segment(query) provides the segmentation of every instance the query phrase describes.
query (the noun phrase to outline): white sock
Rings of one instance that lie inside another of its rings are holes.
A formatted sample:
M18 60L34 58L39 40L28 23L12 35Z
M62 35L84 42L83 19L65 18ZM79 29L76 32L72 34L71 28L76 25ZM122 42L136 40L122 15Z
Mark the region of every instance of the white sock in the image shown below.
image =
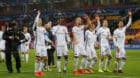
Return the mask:
M91 68L96 64L96 60L92 59L91 63L90 64L90 68Z
M99 69L102 69L103 61L101 60L99 60Z
M90 61L92 60L88 59L87 59L85 63L85 68L86 70L89 66L90 68Z
M65 60L64 63L64 70L68 69L67 68L68 60Z
M30 54L26 53L26 61L28 64L29 55Z
M78 62L79 58L74 58L74 70L77 70L78 66Z
M44 62L42 61L41 60L39 67L39 71L42 71L44 66Z
M106 70L109 66L110 61L109 58L106 58L105 65L104 69Z
M1 52L1 57L3 61L5 58L5 53L3 52Z
M45 66L45 61L43 61L42 64L41 69L43 70Z
M58 72L61 72L61 60L59 59L57 59L57 64Z
M39 65L40 65L39 61L35 61L35 72L38 72L39 70Z
M120 66L119 70L122 70L125 64L125 60L122 60Z
M118 70L118 63L119 62L115 61L114 66L114 70Z
M84 68L83 67L86 63L86 57L83 57L81 61L80 68Z
M21 60L24 61L24 54L21 54Z

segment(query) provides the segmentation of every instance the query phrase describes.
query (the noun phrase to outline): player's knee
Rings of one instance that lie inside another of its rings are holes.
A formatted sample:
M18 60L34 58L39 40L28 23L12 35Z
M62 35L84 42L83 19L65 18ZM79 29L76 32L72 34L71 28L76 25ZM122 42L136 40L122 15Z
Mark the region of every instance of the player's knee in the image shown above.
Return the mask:
M82 55L82 57L86 58L87 56L86 55Z
M44 61L47 61L48 59L48 57L44 57Z
M119 62L120 60L120 58L116 58L116 61Z
M64 59L67 60L68 60L68 56L64 56Z
M103 61L105 57L102 55L101 55L100 59Z
M122 58L123 62L124 61L128 60L126 58Z
M108 55L109 60L111 60L112 59L112 55Z
M86 59L88 60L86 61L91 62L92 59L88 58Z
M96 56L95 58L92 59L97 62L97 61L98 60Z
M41 59L38 55L36 58L37 61L41 61Z
M74 58L80 58L78 56L74 56Z
M57 56L58 61L60 58L61 60L61 56Z

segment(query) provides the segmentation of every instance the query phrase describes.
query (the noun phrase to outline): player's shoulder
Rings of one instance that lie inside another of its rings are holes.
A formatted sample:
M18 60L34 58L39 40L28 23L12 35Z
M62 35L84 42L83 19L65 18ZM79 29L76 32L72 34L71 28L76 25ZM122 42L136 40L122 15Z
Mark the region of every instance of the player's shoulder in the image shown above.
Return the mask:
M66 29L68 28L64 25L61 26L65 29Z
M83 28L86 26L84 25L79 26L82 28Z
M76 26L71 27L74 29L75 29L78 27Z
M85 35L87 35L91 33L91 31L87 30L85 31Z
M77 29L78 27L77 26L73 26L72 29L73 31Z
M88 30L86 30L85 33L90 33L90 31Z
M100 29L99 27L97 31L103 30L103 27L100 27Z
M30 35L30 33L28 32L25 34Z
M114 30L114 33L116 33L120 30L118 28Z
M120 30L117 28L113 31L116 32Z

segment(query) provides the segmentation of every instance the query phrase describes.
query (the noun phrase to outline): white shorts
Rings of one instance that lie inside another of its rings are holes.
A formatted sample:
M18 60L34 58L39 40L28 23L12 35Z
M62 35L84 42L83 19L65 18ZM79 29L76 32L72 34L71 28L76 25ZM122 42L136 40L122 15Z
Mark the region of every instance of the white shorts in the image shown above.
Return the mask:
M22 53L27 52L28 52L29 48L29 46L21 44L21 52L24 52Z
M62 55L67 56L68 54L68 49L67 45L63 46L57 46L56 49L57 56L64 56Z
M125 58L126 56L126 52L124 48L122 47L118 47L120 48L120 52L116 52L115 50L116 58Z
M74 56L78 56L82 55L83 56L87 56L87 54L85 50L85 46L81 45L74 45Z
M5 41L0 41L0 50L5 50Z
M46 46L36 45L35 49L36 51L36 56L38 56L42 57L47 56L47 51Z
M98 58L97 57L97 55L94 47L86 47L86 50L88 59Z
M111 53L110 46L108 45L101 45L100 48L100 55L113 55Z

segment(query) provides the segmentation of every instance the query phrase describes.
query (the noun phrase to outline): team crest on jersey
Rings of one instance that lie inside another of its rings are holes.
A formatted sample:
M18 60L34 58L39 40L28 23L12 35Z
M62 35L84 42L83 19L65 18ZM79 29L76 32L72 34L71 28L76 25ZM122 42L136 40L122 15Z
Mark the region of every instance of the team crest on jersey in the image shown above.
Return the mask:
M63 32L65 32L65 29L63 29Z

